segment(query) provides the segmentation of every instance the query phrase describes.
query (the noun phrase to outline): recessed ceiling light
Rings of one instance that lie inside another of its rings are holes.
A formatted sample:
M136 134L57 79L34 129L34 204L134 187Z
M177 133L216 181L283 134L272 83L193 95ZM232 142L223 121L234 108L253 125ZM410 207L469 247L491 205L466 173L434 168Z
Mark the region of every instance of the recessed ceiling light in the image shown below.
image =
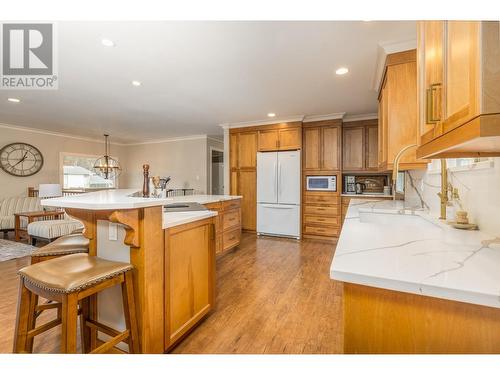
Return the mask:
M18 103L20 102L20 99L16 98L8 98L8 100L9 102Z
M109 47L114 47L115 45L115 44L112 40L105 38L101 40L101 42L104 46Z
M334 72L338 75L343 75L347 73L348 73L349 70L347 68L343 67L342 67L338 69Z
M274 113L268 113L267 116L270 117L274 117L277 115Z
M132 82L133 87L134 86L141 86L142 83L140 81L134 80Z

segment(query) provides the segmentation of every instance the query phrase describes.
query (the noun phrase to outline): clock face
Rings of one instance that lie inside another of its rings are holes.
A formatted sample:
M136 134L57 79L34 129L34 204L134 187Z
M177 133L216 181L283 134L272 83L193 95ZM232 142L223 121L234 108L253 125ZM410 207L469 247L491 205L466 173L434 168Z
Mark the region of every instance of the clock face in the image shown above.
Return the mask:
M24 177L33 175L40 171L43 165L43 157L40 151L35 147L25 143L13 143L3 147L0 151L0 167L6 172L14 176Z

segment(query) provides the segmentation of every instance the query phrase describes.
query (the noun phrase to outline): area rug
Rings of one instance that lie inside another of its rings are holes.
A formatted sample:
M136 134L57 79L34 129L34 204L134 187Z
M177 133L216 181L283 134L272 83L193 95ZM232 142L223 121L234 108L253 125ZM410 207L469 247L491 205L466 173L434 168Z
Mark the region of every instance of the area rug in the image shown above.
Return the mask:
M31 255L31 254L36 247L22 243L1 239L0 240L0 261L5 261L13 259Z

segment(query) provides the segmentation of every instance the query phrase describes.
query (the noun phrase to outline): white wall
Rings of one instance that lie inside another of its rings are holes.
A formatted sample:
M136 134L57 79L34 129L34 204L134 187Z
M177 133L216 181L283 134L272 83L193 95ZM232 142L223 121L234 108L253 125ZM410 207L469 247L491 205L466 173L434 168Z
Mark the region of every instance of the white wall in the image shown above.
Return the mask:
M60 178L60 152L68 152L95 155L102 155L104 152L104 145L103 140L85 140L53 134L46 134L0 125L0 148L10 143L18 142L22 142L30 144L38 148L41 152L44 158L44 164L40 172L32 176L26 177L18 177L12 176L0 169L0 198L12 196L22 196L27 194L27 187L36 187L41 183L61 183ZM121 159L123 147L116 145L111 145L111 153Z
M126 150L123 162L124 172L120 181L121 187L136 188L142 188L143 179L142 166L145 162L150 165L150 175L171 176L172 179L168 186L171 188L191 188L195 189L195 193L205 194L208 190L208 168L209 154L208 145L211 141L205 137L199 137L194 139L174 140L157 143L125 146Z
M479 225L480 229L493 236L500 236L500 158L493 158L493 167L484 169L473 169L462 171L450 171L449 176L449 181L454 187L458 188L460 197L465 210L469 212L470 221ZM415 182L415 185L422 196L425 203L429 206L432 215L439 217L440 211L440 200L437 194L440 190L440 174L432 173L428 171L411 171L410 173ZM409 185L409 180L407 177L407 199L412 200L412 203L419 202L418 197L413 189Z

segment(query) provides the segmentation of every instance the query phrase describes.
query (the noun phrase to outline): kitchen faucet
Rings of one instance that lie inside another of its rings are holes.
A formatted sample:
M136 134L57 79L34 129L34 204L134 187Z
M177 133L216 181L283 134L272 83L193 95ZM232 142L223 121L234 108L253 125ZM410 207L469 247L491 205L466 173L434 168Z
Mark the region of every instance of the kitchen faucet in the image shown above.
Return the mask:
M414 147L417 147L417 144L413 144L404 147L398 152L394 159L393 166L392 184L393 200L396 200L396 191L397 179L399 171L399 166L400 160L404 153L408 150Z

